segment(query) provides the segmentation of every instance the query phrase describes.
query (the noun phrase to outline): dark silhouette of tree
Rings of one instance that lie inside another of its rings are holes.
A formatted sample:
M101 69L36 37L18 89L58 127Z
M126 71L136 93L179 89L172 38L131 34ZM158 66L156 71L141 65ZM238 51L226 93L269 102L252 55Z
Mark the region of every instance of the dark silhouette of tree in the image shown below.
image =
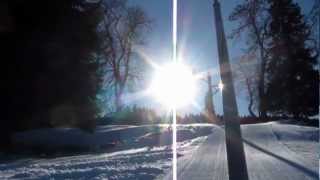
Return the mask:
M124 105L122 101L122 96L129 82L139 79L142 71L139 62L135 62L134 55L134 46L141 45L143 44L143 34L151 22L145 13L141 8L137 7L128 6L125 0L105 0L103 3L103 22L99 30L102 40L101 52L102 58L105 61L103 70L105 75L105 88L110 92L110 88L114 91L111 97L114 97L114 101L115 111L120 111Z
M188 114L184 116L178 116L177 119L178 124L185 124L202 123L213 123L209 121L208 122L208 117L206 113L200 113L198 114ZM217 118L220 120L220 116L218 115L217 114ZM216 121L216 123L220 123L222 122L218 121Z
M266 68L268 59L267 44L269 36L268 35L268 26L270 19L267 10L268 5L267 0L246 0L239 5L237 5L229 17L229 20L234 21L238 21L239 23L237 27L230 36L233 38L239 37L240 35L245 34L247 38L246 43L248 44L248 48L246 54L258 53L257 66L257 73L256 73L258 77L257 81L257 85L258 96L254 99L258 105L259 116L263 118L267 117L266 109L265 100L266 102L265 90Z
M254 52L252 53L243 55L238 58L237 63L234 64L235 69L234 72L235 85L239 91L243 91L244 90L246 92L249 103L248 104L248 111L251 117L256 117L255 112L254 112L256 108L258 100L256 100L258 97L258 85L257 87L258 81L258 77L256 69L257 64L256 60L257 58L255 53Z
M121 110L123 111L113 113L112 116L106 116L102 118L100 118L100 123L109 124L134 125L140 125L153 124L157 124L162 123L161 120L160 116L158 116L154 109L147 108L143 107L139 107L135 105L131 107L125 107Z
M96 31L97 24L101 21L98 13L99 3L93 3L82 0L56 0L52 1L32 0L5 0L0 3L0 42L2 69L4 80L2 85L7 90L2 95L2 104L7 108L3 108L3 114L1 117L1 139L8 140L10 135L13 131L22 130L31 128L61 126L73 126L91 130L95 127L95 118L97 111L95 104L96 94L101 82L101 79L96 72L98 68L98 64L95 52L98 48L98 37Z
M313 40L315 45L316 44L318 52L319 55L320 53L320 0L314 0L314 3L310 12L308 16L309 23L312 29L312 42ZM320 62L319 59L320 56L318 56L318 62Z
M311 26L314 26L315 28L315 30L320 30L318 29L320 25L319 24L320 20L319 15L320 17L320 1L318 0L314 0L312 8L309 15L309 18L311 22Z
M270 6L269 11L272 20L270 26L270 30L271 40L269 45L270 51L270 61L267 70L268 75L267 96L267 108L269 113L281 115L292 115L295 117L305 117L317 114L318 112L319 100L318 92L319 88L319 78L318 70L315 69L316 61L316 53L314 47L307 42L310 38L311 30L305 21L304 17L301 12L299 6L291 0L269 0Z

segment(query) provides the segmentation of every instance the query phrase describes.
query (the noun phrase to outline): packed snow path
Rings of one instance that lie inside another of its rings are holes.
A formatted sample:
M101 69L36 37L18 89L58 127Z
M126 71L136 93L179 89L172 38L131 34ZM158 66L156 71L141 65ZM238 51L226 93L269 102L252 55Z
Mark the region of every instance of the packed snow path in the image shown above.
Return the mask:
M252 125L242 126L242 133L244 141L248 171L250 180L273 180L277 179L286 180L314 180L318 179L318 166L311 160L291 150L282 142L278 138L274 131L276 129L271 126L282 126L280 125L274 125L270 124ZM228 175L227 160L225 144L224 130L221 128L213 132L207 139L194 153L179 159L177 166L178 170L177 175L179 180L224 180L228 179ZM163 178L168 180L172 179L172 171ZM309 153L313 153L316 154L316 149L314 146L313 149L309 149ZM312 157L315 159L316 155Z
M98 179L121 180L130 180L173 179L169 172L172 167L171 134L167 130L167 126L159 125L151 126L100 126L94 134L87 134L75 129L50 129L36 130L20 133L15 138L25 144L30 143L36 145L48 146L53 149L66 144L76 145L97 150L87 154L60 155L56 157L46 156L26 156L9 159L0 154L0 179ZM250 179L295 180L318 179L318 150L319 128L273 123L241 126L245 142L245 148ZM227 180L228 172L223 128L214 125L203 124L178 126L178 180L200 180L204 179L217 180ZM109 149L108 144L114 141L124 142L113 148Z

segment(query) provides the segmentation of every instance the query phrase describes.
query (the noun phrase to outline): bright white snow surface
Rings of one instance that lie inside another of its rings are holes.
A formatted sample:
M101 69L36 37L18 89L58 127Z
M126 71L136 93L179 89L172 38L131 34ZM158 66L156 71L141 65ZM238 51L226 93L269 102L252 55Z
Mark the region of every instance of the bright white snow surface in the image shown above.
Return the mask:
M88 134L76 129L43 129L24 132L16 134L13 138L16 144L22 144L25 146L46 146L50 148L61 148L69 146L90 149L92 150L90 154L86 154L70 156L35 158L24 158L0 163L0 179L127 179L154 179L158 176L165 173L165 170L171 168L172 151L171 148L172 137L171 130L168 125L149 125L147 126L103 126L98 128L94 134ZM196 124L191 126L185 125L178 126L178 148L179 152L178 157L189 154L201 144L210 133L215 129L213 125L203 124L205 125ZM110 143L114 144L111 147Z
M0 179L120 179L125 180L130 179L172 179L171 170L171 160L172 156L171 145L171 135L168 126L162 125L154 126L104 126L97 129L96 133L90 135L74 129L56 129L49 133L45 130L30 131L18 134L14 138L17 143L49 145L53 147L65 146L70 141L75 145L87 146L93 149L92 153L84 155L64 156L56 158L26 158L8 162L0 163ZM272 180L276 179L287 180L293 180L318 179L318 144L319 132L318 128L272 123L249 125L242 126L242 131L250 180ZM228 171L223 127L211 125L178 126L178 180L198 180L213 179L223 180L228 179ZM116 142L114 147L110 149L109 142Z
M241 126L249 178L251 180L317 180L319 167L317 163L318 158L317 155L319 132L319 128L304 127L300 126L272 123L265 123L263 124L245 125ZM197 150L191 154L178 159L177 167L178 169L177 173L178 179L197 180L223 180L228 179L227 158L225 144L224 129L220 128L213 131ZM168 174L158 178L172 180L172 174L170 171Z

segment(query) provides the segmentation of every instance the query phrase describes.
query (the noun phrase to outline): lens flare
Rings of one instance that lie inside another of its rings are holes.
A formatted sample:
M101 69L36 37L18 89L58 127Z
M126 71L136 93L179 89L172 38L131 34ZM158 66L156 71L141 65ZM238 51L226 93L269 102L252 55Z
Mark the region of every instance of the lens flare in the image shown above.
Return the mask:
M218 87L220 91L222 91L224 87L224 84L221 82L219 82Z
M177 108L192 104L194 102L196 93L196 79L189 67L183 64L179 63L171 63L164 66L154 73L155 75L151 84L151 90L152 94L159 102L163 104L170 109Z

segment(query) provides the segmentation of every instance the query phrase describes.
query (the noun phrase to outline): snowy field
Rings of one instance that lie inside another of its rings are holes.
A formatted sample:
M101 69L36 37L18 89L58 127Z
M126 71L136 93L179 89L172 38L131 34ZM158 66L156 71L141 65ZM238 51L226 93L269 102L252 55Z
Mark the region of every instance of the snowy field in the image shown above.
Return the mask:
M150 125L146 126L100 126L94 134L88 134L76 129L46 129L26 132L17 134L14 138L16 143L31 147L45 146L49 149L62 149L70 147L89 150L89 152L76 155L45 155L35 158L19 158L15 160L2 160L0 166L0 179L120 179L124 180L139 179L145 180L154 179L170 179L171 161L172 156L171 145L171 132L167 125ZM242 127L244 138L276 154L282 157L291 154L286 158L304 166L309 175L299 174L298 178L289 177L294 173L290 171L300 171L298 166L288 165L287 161L272 157L246 144L249 172L251 179L266 179L275 177L264 174L274 170L276 164L289 172L280 172L286 175L291 179L296 179L303 176L312 180L318 167L318 146L319 132L318 128L271 123L257 125L247 125ZM191 126L185 125L178 126L178 167L181 177L188 177L187 179L207 177L207 173L211 173L213 177L218 174L221 179L227 178L227 173L224 141L223 129L213 125L203 124L205 125L196 124ZM254 171L254 168L266 168L261 171ZM215 166L215 170L209 169ZM255 163L258 158L259 163Z
M75 179L153 179L162 174L171 167L171 162L172 154L171 147L172 137L171 132L167 125L159 125L157 126L107 126L99 127L94 134L88 134L76 129L46 129L26 132L17 134L14 138L16 143L31 147L46 146L46 148L64 149L71 146L72 148L89 149L91 153L81 154L83 155L53 157L44 155L42 158L24 158L13 161L4 162L0 164L0 179L64 179L68 178ZM214 129L212 125L196 125L192 126L178 126L178 142L179 157L190 153L197 148L212 131Z

